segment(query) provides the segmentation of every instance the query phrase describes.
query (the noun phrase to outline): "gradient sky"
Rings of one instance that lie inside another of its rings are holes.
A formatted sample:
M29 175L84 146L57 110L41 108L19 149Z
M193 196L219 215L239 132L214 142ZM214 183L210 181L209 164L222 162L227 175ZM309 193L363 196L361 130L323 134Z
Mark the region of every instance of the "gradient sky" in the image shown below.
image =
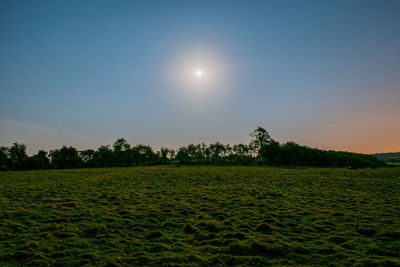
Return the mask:
M149 144L157 148L162 145L175 148L192 143L220 141L226 143L249 142L249 131L259 126L266 128L276 140L281 142L292 141L314 147L366 153L400 151L400 1L205 1L9 1L1 0L0 5L0 145L9 145L13 142L24 142L31 154L41 148L47 149L57 148L64 144L84 148L95 148L102 144L111 144L122 135L132 144ZM182 75L195 70L200 64L210 80L200 82Z

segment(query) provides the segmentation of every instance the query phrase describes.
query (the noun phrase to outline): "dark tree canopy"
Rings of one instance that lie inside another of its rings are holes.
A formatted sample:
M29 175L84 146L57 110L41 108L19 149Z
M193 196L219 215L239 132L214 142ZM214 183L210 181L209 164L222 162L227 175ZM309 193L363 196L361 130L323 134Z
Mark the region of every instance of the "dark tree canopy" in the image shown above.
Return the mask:
M289 142L282 144L272 139L268 131L261 127L259 127L249 134L252 138L249 144L241 144L227 145L217 142L207 145L203 143L183 146L176 150L163 147L156 152L148 145L141 145L131 146L125 138L120 138L115 141L112 147L108 146L101 146L96 150L90 149L79 151L75 148L63 146L62 148L53 150L48 153L42 150L30 157L26 153L26 145L15 143L10 147L0 147L0 170L20 170L55 169L106 167L147 165L178 163L183 164L212 164L235 165L262 165L285 166L309 166L332 167L344 167L359 168L384 166L385 164L374 156L354 153L322 150L299 145L293 142Z
M82 160L79 156L78 151L76 148L63 146L61 149L58 149L50 151L49 155L50 155L52 167L56 169L65 169L78 168L82 167Z
M253 138L250 143L250 147L255 153L259 153L260 149L264 146L266 146L268 145L273 141L270 135L265 129L261 127L257 127L250 135Z

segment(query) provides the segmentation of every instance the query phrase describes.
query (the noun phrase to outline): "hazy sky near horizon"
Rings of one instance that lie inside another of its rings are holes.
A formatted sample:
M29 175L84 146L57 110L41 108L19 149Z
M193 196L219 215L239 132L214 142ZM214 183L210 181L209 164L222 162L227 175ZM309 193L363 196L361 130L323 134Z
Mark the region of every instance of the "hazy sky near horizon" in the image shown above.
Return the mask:
M24 142L30 153L43 149L57 148L64 144L84 148L95 148L102 144L111 144L122 135L132 144L148 144L158 147L162 145L175 148L192 143L220 141L226 143L249 142L249 131L259 126L266 128L276 140L281 142L292 141L314 147L366 153L400 151L400 1L234 1L32 1L2 0L0 4L0 145L9 145L13 142ZM195 77L194 72L203 69L204 77Z

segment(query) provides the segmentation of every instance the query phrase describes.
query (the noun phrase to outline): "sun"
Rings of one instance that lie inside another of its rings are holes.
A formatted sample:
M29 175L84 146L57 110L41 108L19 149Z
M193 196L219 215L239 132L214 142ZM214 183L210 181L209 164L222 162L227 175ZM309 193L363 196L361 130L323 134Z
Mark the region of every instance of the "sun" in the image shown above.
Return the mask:
M195 71L195 76L199 78L203 77L204 73L203 70L199 69Z

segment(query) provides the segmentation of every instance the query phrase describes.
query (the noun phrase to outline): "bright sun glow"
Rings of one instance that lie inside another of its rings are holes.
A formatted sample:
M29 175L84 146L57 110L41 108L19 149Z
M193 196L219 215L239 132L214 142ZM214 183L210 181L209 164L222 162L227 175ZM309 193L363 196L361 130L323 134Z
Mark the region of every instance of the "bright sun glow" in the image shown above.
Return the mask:
M195 73L196 77L200 77L199 78L203 77L204 73L203 74L203 70L199 69L195 71Z
M176 98L179 98L180 104L186 104L191 108L205 108L205 105L221 98L226 92L227 84L227 76L228 60L221 57L223 52L213 51L203 47L198 48L189 47L186 49L175 49L180 52L174 59L173 64L165 64L166 69L164 74L167 80L171 82L170 89Z

